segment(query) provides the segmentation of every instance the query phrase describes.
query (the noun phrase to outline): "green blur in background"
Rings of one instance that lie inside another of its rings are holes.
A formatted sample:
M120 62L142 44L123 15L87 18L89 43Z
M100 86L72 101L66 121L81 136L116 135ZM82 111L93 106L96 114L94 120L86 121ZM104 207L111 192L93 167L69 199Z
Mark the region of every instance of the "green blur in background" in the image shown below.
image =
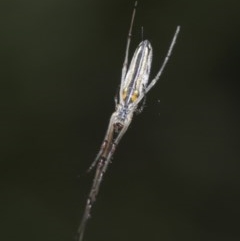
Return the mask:
M138 1L130 57L141 40L141 27L145 28L143 36L150 41L153 47L152 78L158 70L164 58L177 25L181 25L181 31L171 58L160 81L148 95L145 109L141 115L137 115L116 151L114 160L105 176L85 234L85 241L233 241L240 240L239 224L240 206L239 110L240 2L236 0L189 1L185 0ZM114 96L119 86L126 42L134 1L86 0L45 0L23 1L3 0L0 4L0 53L1 59L0 90L1 182L0 241L73 241L79 224L94 173L86 174L87 169L98 152L106 130L110 116L114 109Z

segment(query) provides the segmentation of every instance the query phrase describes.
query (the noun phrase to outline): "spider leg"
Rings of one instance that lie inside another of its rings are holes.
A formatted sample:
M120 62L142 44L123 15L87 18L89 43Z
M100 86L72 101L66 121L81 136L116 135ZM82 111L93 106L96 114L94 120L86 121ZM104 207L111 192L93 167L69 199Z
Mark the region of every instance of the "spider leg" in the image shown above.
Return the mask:
M110 143L106 145L107 149L103 150L100 151L95 161L94 160L94 164L97 164L95 175L91 189L87 200L83 216L78 231L78 241L82 241L87 222L90 217L91 211L93 205L96 200L97 195L99 191L100 187L104 174L106 171L115 151L115 149L117 145L126 131L130 123L126 126L122 126L122 128L117 132L113 129L115 124L113 123L113 119L111 118L109 130L106 132L109 133L109 137L111 138L111 145ZM116 134L115 140L112 140L114 134Z
M164 70L166 65L168 62L170 57L175 44L180 30L180 26L177 26L175 33L172 40L166 56L162 65L159 71L155 77L147 87L146 89L146 93L148 93L150 89L154 86L161 76L163 71Z
M96 200L96 197L99 191L99 188L103 177L104 171L103 173L104 168L106 169L105 165L107 164L106 160L102 157L101 157L98 162L95 175L91 189L88 197L84 212L78 231L78 241L82 241L83 237L87 222L90 217L91 210L93 205Z
M96 165L101 158L102 157L106 158L106 152L108 151L109 147L110 144L111 146L113 136L114 128L114 121L116 116L116 112L114 112L111 117L109 123L107 131L103 142L100 150L97 155L95 159L88 169L87 172L90 172Z
M120 93L122 93L123 88L122 84L123 85L127 70L128 61L129 51L131 39L132 33L132 29L135 16L137 4L137 1L135 1L134 8L132 15L132 17L129 30L127 40L127 42L125 56L122 69L121 82L121 86L120 91L121 89Z

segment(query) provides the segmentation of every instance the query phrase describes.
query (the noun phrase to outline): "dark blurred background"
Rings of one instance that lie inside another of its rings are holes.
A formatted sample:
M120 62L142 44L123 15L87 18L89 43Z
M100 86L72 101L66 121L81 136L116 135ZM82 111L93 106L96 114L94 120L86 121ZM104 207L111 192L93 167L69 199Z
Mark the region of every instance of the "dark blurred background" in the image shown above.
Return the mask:
M161 65L177 25L181 25L181 32L172 56L161 80L148 95L145 109L141 115L137 115L116 151L114 160L105 176L85 237L86 241L158 240L171 241L231 241L240 240L239 223L240 208L239 119L239 70L240 48L240 2L236 0L190 1L178 0L140 0L134 25L131 55L141 40L141 26L144 26L144 37L152 42L153 54L152 78ZM1 58L0 90L1 180L0 241L70 241L74 239L94 174L86 174L87 169L98 152L106 130L110 116L114 109L114 96L120 83L121 68L124 57L127 35L134 1L86 0L46 0L24 1L3 0L0 4L0 54Z

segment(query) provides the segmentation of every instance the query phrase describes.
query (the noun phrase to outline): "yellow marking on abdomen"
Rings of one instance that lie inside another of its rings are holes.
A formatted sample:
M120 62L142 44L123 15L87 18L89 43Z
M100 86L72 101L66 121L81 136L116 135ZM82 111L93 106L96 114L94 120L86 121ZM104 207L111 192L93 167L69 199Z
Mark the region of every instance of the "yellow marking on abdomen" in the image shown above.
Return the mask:
M139 93L136 89L131 97L132 102L136 101L139 95Z
M127 95L127 89L126 87L123 91L122 96L122 97L124 101Z

